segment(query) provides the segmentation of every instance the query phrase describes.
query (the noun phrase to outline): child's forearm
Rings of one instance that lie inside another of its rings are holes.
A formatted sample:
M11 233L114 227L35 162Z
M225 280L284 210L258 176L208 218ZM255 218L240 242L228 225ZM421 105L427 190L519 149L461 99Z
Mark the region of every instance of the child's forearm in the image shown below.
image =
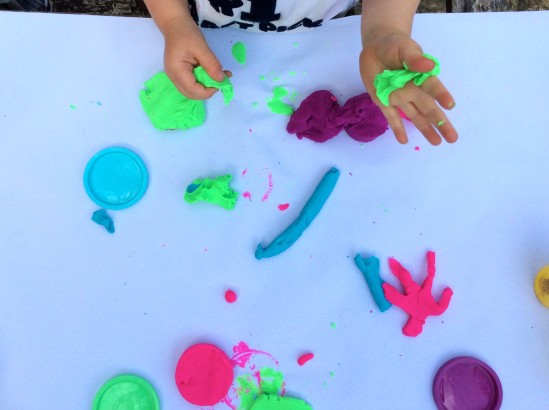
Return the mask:
M419 0L363 0L362 23L361 27L363 43L366 38L375 36L375 33L381 29L387 29L396 30L404 33L410 35L412 27L413 18L419 4Z
M189 23L194 24L191 17L187 0L144 0L148 10L159 29L163 34L165 28L172 20L184 18L189 20Z

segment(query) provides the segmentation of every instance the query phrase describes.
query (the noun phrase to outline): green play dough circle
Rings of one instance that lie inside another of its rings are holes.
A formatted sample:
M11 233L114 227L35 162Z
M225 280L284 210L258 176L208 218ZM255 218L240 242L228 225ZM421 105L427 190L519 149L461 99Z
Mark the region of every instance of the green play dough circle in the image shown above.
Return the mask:
M178 91L165 72L159 72L150 79L145 82L145 89L141 90L140 95L141 106L155 127L161 130L187 129L199 126L203 124L206 118L206 113L204 101L190 99L186 97Z
M160 405L158 395L153 387L149 382L142 378L131 374L126 374L117 376L107 381L100 389L96 395L93 403L92 410L160 410Z

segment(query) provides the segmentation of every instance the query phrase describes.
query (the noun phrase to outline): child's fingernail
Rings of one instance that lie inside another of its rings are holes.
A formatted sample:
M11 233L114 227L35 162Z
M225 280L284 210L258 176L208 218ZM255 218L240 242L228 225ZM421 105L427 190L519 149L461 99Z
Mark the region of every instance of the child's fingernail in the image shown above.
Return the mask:
M451 101L448 105L448 109L454 108L455 106L456 105L454 101Z

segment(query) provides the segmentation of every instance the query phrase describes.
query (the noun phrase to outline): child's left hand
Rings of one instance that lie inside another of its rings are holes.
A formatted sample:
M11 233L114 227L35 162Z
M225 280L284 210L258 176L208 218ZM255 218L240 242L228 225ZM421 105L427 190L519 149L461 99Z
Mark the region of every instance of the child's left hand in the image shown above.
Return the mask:
M380 108L387 119L398 141L404 145L408 140L398 109L399 107L433 146L442 143L442 138L451 144L459 138L457 132L440 107L446 110L452 109L455 105L454 99L440 80L436 77L430 77L420 86L416 86L412 81L402 88L391 93L388 107L383 105L378 98L373 84L375 76L387 69L391 70L402 69L405 63L409 70L416 72L427 72L433 69L434 62L424 57L421 47L408 36L403 33L381 29L370 35L363 45L363 49L359 58L361 76L369 94Z

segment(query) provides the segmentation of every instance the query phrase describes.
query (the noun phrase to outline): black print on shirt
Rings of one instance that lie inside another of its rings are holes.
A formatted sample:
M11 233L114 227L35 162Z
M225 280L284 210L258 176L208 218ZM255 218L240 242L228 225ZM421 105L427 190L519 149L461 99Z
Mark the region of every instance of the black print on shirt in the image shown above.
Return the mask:
M234 16L233 10L239 8L243 6L243 2L240 0L208 0L213 9L222 14L226 16ZM268 0L271 1L277 1L275 0Z
M241 13L241 19L245 21L255 22L259 23L263 23L276 21L280 19L280 13L275 13L276 7L276 0L249 0L251 4L250 11Z
M236 20L223 25L219 25L208 20L204 20L200 21L197 10L196 0L188 0L189 8L193 20L203 28L223 28L231 26L236 26L241 29L245 30L253 27L263 32L281 32L293 30L299 27L312 28L321 26L323 21L322 19L314 21L309 18L304 18L297 22L290 25L277 25L273 23L277 21L281 18L281 13L276 13L277 0L245 0L251 4L248 12L242 11L240 17L242 21ZM242 7L244 3L240 0L208 0L213 9L222 14L231 17L235 15L235 9Z

